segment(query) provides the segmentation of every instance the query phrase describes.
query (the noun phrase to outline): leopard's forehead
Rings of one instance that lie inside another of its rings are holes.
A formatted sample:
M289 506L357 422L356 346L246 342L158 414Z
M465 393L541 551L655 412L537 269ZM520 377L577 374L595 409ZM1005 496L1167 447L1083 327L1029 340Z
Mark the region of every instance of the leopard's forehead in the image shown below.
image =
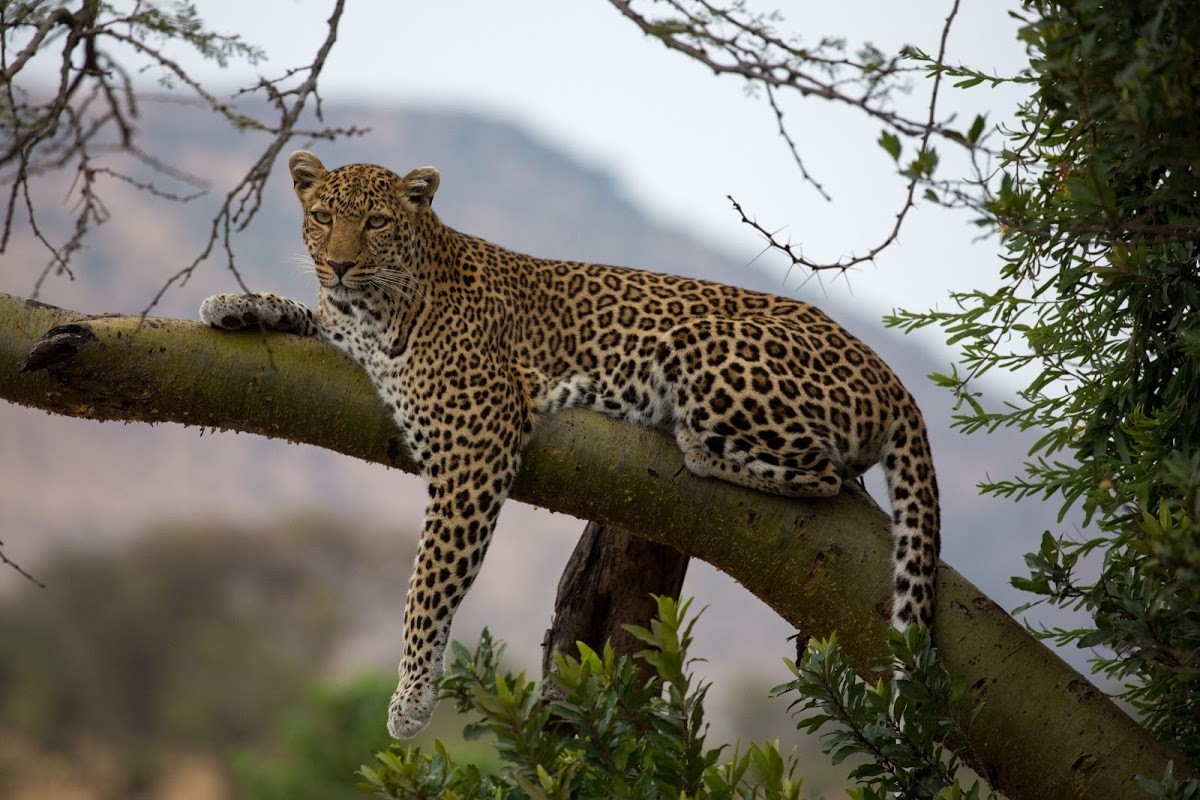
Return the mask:
M392 205L397 197L397 189L401 183L401 178L386 168L369 164L351 164L334 169L327 174L317 193L317 198L333 206L335 210L344 213L365 213L373 208Z

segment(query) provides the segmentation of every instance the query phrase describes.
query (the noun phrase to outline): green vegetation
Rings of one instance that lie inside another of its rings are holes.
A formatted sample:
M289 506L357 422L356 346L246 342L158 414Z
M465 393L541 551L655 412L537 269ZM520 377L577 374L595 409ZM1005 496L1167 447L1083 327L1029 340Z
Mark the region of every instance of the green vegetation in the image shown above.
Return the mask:
M864 758L849 774L860 786L849 794L859 800L881 800L888 797L962 797L970 800L992 796L984 781L964 779L964 764L947 742L966 743L966 733L979 707L973 705L962 682L953 680L938 657L927 630L912 627L903 633L892 631L889 642L893 662L890 676L882 676L873 686L864 682L839 652L835 637L827 641L811 641L799 663L788 663L796 679L775 689L776 695L799 695L790 706L796 710L801 728L813 733L823 729L822 750L838 763L853 755Z
M349 800L363 796L354 781L365 753L385 749L392 741L383 723L383 714L396 684L393 675L370 673L347 682L317 681L290 709L271 722L270 731L253 746L235 753L231 761L235 797L253 800ZM436 713L432 722L417 740L426 746L437 746L459 761L472 764L483 773L491 772L500 764L494 750L487 741L466 741L462 735L463 721L448 703Z
M485 774L472 765L461 766L438 745L432 755L400 744L377 756L378 764L361 768L367 787L388 798L474 797L653 797L657 796L800 797L794 759L783 759L775 748L752 748L729 764L720 764L721 748L706 747L703 703L708 687L690 675L688 651L695 619L686 619L688 607L660 597L660 616L650 630L630 628L648 647L638 655L654 672L643 683L629 657L617 658L609 646L600 654L581 644L579 659L557 655L558 673L549 678L560 697L542 700L537 683L521 675L501 674L496 665L503 648L485 635L474 653L455 643L452 662L442 682L442 698L452 699L461 711L482 717L464 731L469 738L491 733L503 765L496 774Z
M1157 737L1196 760L1200 757L1196 720L1200 699L1200 353L1200 182L1196 106L1200 93L1200 19L1186 0L1104 2L1027 2L1021 38L1030 51L1032 97L1021 107L998 160L997 175L979 197L983 223L998 229L1006 251L998 289L954 295L957 311L897 316L904 328L938 324L962 347L964 372L939 377L964 403L957 425L969 431L1016 427L1043 432L1021 477L987 483L984 491L1016 498L1058 496L1065 510L1081 505L1090 525L1077 534L1044 534L1039 551L1026 557L1031 573L1012 582L1049 603L1087 611L1091 625L1040 632L1060 644L1093 649L1096 672L1121 682L1122 694ZM1015 401L993 411L981 398L977 379L992 370L1015 370L1028 380ZM965 84L984 78L962 69L946 72Z
M136 751L158 748L163 742L207 748L248 741L261 733L264 721L278 713L299 694L329 650L343 611L320 586L322 550L346 548L333 537L248 537L221 531L190 532L157 530L130 552L71 553L38 570L48 589L27 589L5 601L0 623L0 722L52 748L66 747L85 736Z
M132 548L65 553L37 570L47 588L28 585L0 602L0 736L61 764L95 792L121 796L149 789L178 769L183 755L200 753L214 765L270 747L281 723L308 693L317 711L339 711L361 693L361 684L350 685L345 701L330 689L314 688L347 620L339 584L344 565L362 561L356 536L335 526L289 519L272 528L254 529L223 525L161 526L144 534ZM0 751L0 769L11 781L26 778L25 752ZM345 729L341 745L358 754L382 745L381 739ZM341 785L349 785L361 755L346 760ZM100 771L86 753L115 761ZM324 742L323 753L336 751Z
M364 788L390 798L765 798L801 798L797 753L781 754L777 742L733 747L709 745L703 704L709 687L692 676L688 652L697 618L689 616L690 603L658 597L658 615L649 628L626 626L647 647L635 655L653 671L642 681L630 656L617 657L609 646L601 654L580 643L578 659L557 654L558 671L548 678L555 691L545 693L523 674L500 673L496 664L502 649L486 633L474 653L455 643L453 661L442 682L442 698L454 701L461 713L481 717L463 731L468 739L491 734L502 764L492 773L455 757L437 742L432 753L396 744L362 769ZM897 669L897 695L887 681L869 687L840 656L833 643L811 642L800 664L790 664L796 679L775 689L778 695L800 695L793 703L800 727L812 730L829 726L822 748L838 762L852 755L868 758L852 772L861 785L851 795L870 800L898 791L903 795L975 798L987 795L978 782L964 790L958 783L959 762L945 747L946 738L962 733L971 718L963 687L954 685L933 652L928 636L914 629L907 638L896 634L892 643Z
M364 675L353 681L337 686L321 683L314 686L286 712L273 721L265 744L238 753L233 762L234 783L239 797L256 800L348 799L362 796L354 787L352 777L365 749L378 749L386 746L391 739L381 721L381 709L386 707L395 683L388 675Z
M160 796L171 782L199 769L207 780L203 796L295 800L357 797L355 774L365 755L389 744L382 713L395 686L394 674L363 674L351 681L330 681L326 665L352 619L344 603L352 583L359 594L382 573L389 587L412 556L403 546L381 559L373 542L325 518L297 514L270 526L254 527L215 522L159 526L140 533L132 547L66 552L36 570L46 589L24 582L18 591L0 599L0 795L105 797ZM462 722L446 703L418 742L442 739L453 756L485 766L498 760L487 743L462 741Z

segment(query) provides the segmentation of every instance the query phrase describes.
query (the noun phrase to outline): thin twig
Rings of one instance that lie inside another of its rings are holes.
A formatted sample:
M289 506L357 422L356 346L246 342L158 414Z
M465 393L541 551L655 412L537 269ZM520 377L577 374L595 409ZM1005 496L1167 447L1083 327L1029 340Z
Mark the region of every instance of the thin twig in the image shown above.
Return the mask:
M851 256L835 262L819 262L811 260L796 252L789 243L781 243L754 220L749 218L737 202L729 197L741 219L767 238L772 246L790 258L793 266L802 266L812 271L837 270L844 272L851 267L874 260L878 255L897 241L907 215L915 205L916 188L924 177L918 169L914 168L907 185L904 202L897 213L892 227L885 238L862 255ZM937 128L936 119L938 98L942 75L941 71L935 71L928 109L928 116L920 139L919 155L928 152L930 138ZM948 36L959 7L959 0L955 0L944 24L941 35L937 60L940 64L944 57ZM791 145L791 141L785 134L785 138Z
M11 63L4 66L0 71L0 83L9 84L32 56L36 54L46 37L52 29L60 25L70 27L75 24L75 17L69 10L60 7L56 9L47 16L38 27L30 41Z
M777 127L805 181L811 184L828 201L828 192L809 174L786 124L777 91L793 90L803 97L818 97L858 109L903 136L919 139L918 159L931 157L930 140L935 135L961 145L964 137L949 127L952 120L938 121L937 113L943 69L931 69L933 81L925 120L906 117L892 109L887 101L901 74L909 71L898 56L887 59L867 45L864 58L857 60L836 56L845 47L841 41L824 40L815 48L804 48L783 39L771 30L776 18L752 14L739 5L724 9L706 0L662 0L676 15L654 20L632 8L634 0L608 0L624 16L635 23L645 33L720 74L739 75L765 91L767 101L775 116ZM897 241L908 214L915 205L917 186L933 184L932 171L919 159L905 172L907 182L902 203L886 236L862 255L854 255L829 263L814 261L758 223L732 197L728 198L743 221L763 236L769 246L785 254L793 264L814 271L841 270L871 261ZM948 36L959 9L959 0L955 0L943 24L935 66L944 63ZM967 196L946 190L961 203ZM969 145L973 155L978 143Z
M0 563L13 569L20 575L32 583L39 588L46 588L46 584L36 578L28 572L16 562L8 558L3 549L4 542L0 540Z
M294 128L302 113L310 95L315 95L318 78L337 36L338 25L344 8L344 0L336 0L334 9L329 19L327 36L308 69L308 76L301 85L278 95L281 103L284 96L292 95L296 100L286 109L275 132L275 137L239 182L226 195L222 205L212 220L208 240L200 254L188 265L169 277L141 313L143 317L148 315L172 286L186 284L198 266L210 257L219 239L226 256L226 265L243 291L250 291L236 265L231 242L232 232L244 230L261 206L262 195L271 167L286 144L296 135ZM355 135L363 131L355 128L321 131L324 138L333 138L337 135ZM286 77L296 74L293 70Z
M317 82L337 35L345 0L334 0L326 37L309 65L289 70L277 80L260 79L255 86L224 101L191 76L159 41L186 43L220 60L235 55L255 63L262 54L236 37L193 28L187 19L172 31L170 11L164 11L153 19L154 31L149 31L142 3L123 14L93 0L85 0L74 14L60 7L47 13L41 4L0 7L0 104L7 110L0 120L0 183L8 187L0 197L0 254L8 248L15 225L24 218L33 237L51 256L32 288L35 298L50 274L73 276L71 261L89 232L109 219L101 191L112 180L166 200L189 203L207 189L207 183L146 152L138 143L138 104L130 75L105 49L109 44L132 48L199 107L218 113L236 129L267 133L272 139L236 185L228 191L209 229L209 239L193 262L168 277L144 311L149 313L172 286L184 283L220 244L229 270L243 289L247 288L236 266L231 237L248 226L262 206L264 186L285 144L298 137L327 140L364 132L356 127L299 128L298 123L306 110L315 106L317 122L323 125ZM60 241L40 222L32 184L55 171L71 174L72 230ZM35 102L14 80L38 52L54 53L59 78L46 99ZM245 113L234 102L248 92L264 95L271 110L265 115ZM189 190L175 191L159 177L184 184ZM128 157L135 166L126 168L112 157ZM138 166L150 169L149 180Z
M776 100L773 87L767 86L766 91L768 102L776 117L778 132L787 145L795 163L801 172L803 179L811 185L827 201L833 200L819 182L815 180L807 170L800 156L796 145L787 130L784 120L784 115Z
M686 20L653 21L632 9L632 0L608 0L621 14L632 21L645 33L656 38L669 48L677 51L708 67L716 74L738 75L757 85L795 91L805 97L817 97L855 107L906 136L920 136L927 126L888 109L881 101L886 97L876 92L881 71L878 67L844 60L820 59L809 51L791 47L759 27L739 22L729 13L714 15L723 20L730 21L744 34L759 37L761 48L752 49L739 45L737 38L721 38L713 32L703 19L690 15L676 1L670 4L685 15ZM845 66L860 73L849 80L825 79L806 72L799 65L805 63L816 63L826 72ZM875 89L858 96L843 91L840 87L848 82L852 84L864 80ZM703 41L715 46L730 57L729 61L718 60L701 45ZM774 59L768 57L770 48L778 48L783 51ZM902 71L894 67L888 75ZM712 7L702 3L711 15ZM692 43L683 39L690 36Z

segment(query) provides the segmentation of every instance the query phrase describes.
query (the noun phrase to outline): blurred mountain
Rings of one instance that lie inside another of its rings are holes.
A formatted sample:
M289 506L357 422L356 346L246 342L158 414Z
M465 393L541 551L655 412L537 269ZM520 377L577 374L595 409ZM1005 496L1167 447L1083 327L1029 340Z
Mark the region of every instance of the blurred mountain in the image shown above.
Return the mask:
M943 364L860 311L827 302L814 287L795 291L748 265L757 253L717 253L686 233L659 225L603 168L585 165L513 125L453 110L326 106L327 122L369 127L362 138L311 145L327 165L370 160L403 173L415 166L436 164L443 176L434 207L450 226L538 255L633 265L798 296L818 304L875 348L908 383L928 418L944 501L945 558L1009 609L1021 601L1007 583L1053 518L1051 508L979 498L974 485L986 476L1015 475L1030 441L1002 433L969 440L950 430L951 400L924 378ZM67 546L112 546L157 519L269 519L300 509L386 527L410 538L420 520L423 492L417 479L316 449L248 436L166 426L104 424L54 417L24 408L0 405L0 504L5 552L33 571L48 552ZM41 288L40 300L92 312L138 312L147 306L169 277L201 253L220 197L207 196L182 206L110 180L101 186L111 218L87 243L71 279L52 275ZM513 660L535 665L559 573L583 523L513 503L505 509L491 554L457 622L455 635L470 641L484 624L509 643ZM697 563L684 589L710 608L701 622L696 653L710 659L709 675L735 670L779 678L780 656L795 652L787 626L734 582ZM177 168L210 181L218 193L235 182L257 155L262 139L233 132L220 120L190 107L151 100L142 102L144 148ZM311 302L316 287L295 256L302 251L298 209L285 171L286 152L277 163L255 223L235 238L237 275L253 290L271 290ZM171 286L153 313L194 318L200 301L212 292L237 290L237 280L220 254L201 265L190 280ZM46 259L28 229L18 229L0 272L0 290L29 296ZM368 608L381 634L343 654L338 663L393 664L399 651L400 608ZM35 199L47 225L70 225L66 183L49 182ZM0 592L20 578L0 569ZM922 280L919 264L912 264L912 280Z

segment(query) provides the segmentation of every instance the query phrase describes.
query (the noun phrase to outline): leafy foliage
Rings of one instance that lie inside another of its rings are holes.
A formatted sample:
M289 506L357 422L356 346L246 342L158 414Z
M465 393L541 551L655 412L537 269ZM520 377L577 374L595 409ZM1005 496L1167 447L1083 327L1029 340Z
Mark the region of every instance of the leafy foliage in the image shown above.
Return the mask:
M688 651L696 618L688 618L690 603L658 598L658 616L649 629L627 626L647 647L636 655L654 672L643 682L629 657L617 658L610 645L598 653L580 642L578 659L557 655L558 671L549 678L554 691L546 693L522 675L499 674L496 666L501 650L486 633L475 653L455 643L453 662L441 684L443 698L453 699L461 712L482 717L464 731L470 738L492 734L503 765L496 775L456 763L439 741L431 755L400 744L377 756L377 766L363 766L364 788L385 797L524 798L800 798L797 755L780 753L777 743L737 745L722 759L726 747L708 747L703 705L708 687L690 675ZM776 688L775 695L800 695L791 705L798 710L799 728L812 732L824 729L823 747L837 763L851 756L868 757L851 775L861 783L851 796L866 800L897 794L910 798L977 798L990 796L983 781L961 786L961 761L948 748L950 739L962 740L975 711L962 685L954 683L937 657L926 630L914 628L891 639L896 681L867 685L845 660L834 641L811 642L799 664L789 662L795 680Z
M641 681L630 657L617 658L609 645L601 653L579 644L579 659L557 655L557 673L550 676L553 697L541 697L536 684L523 676L497 673L500 647L485 633L474 654L455 643L453 662L442 681L442 698L453 700L461 711L482 716L466 730L468 736L493 735L503 766L497 775L486 775L473 766L458 766L438 742L432 754L399 745L377 755L376 766L363 766L364 788L390 798L638 798L661 797L714 798L800 798L795 755L784 756L771 744L734 750L729 760L721 762L722 747L707 746L703 704L708 687L690 675L688 654L695 618L688 619L689 604L658 597L659 616L648 629L630 626L629 630L648 646L636 656L654 669L648 680Z
M1174 777L1174 764L1169 762L1161 780L1153 780L1139 775L1137 779L1139 785L1149 797L1160 798L1168 798L1172 800L1197 800L1200 796L1200 781L1193 780L1187 781L1181 781Z
M291 525L285 535L252 535L211 524L194 530L159 527L150 538L126 550L66 553L39 569L47 588L30 585L0 601L0 739L17 741L47 756L63 755L67 771L89 774L89 786L117 797L135 794L178 767L180 753L210 754L216 762L234 748L265 736L269 724L300 697L329 652L343 618L340 603L328 590L330 564L348 558L345 536L313 534ZM115 764L101 776L76 754L89 748L111 754ZM0 763L0 773L25 779L25 763ZM352 769L343 773L342 780L350 784Z
M860 800L881 800L887 797L979 798L992 796L982 781L975 781L966 789L959 783L963 764L948 742L967 742L965 733L980 706L972 705L961 682L953 681L935 652L927 629L915 625L904 632L893 631L888 642L894 660L892 681L880 680L873 686L862 680L838 650L836 636L824 641L811 640L799 662L787 662L796 678L774 689L775 695L799 694L791 705L798 718L799 727L812 733L827 728L822 737L822 748L837 764L854 755L867 758L849 773L861 785L850 794Z
M1006 251L999 289L954 295L957 311L898 315L893 321L908 328L937 323L962 350L966 373L939 377L968 406L957 425L968 431L1012 426L1043 430L1022 477L988 483L984 490L1016 498L1059 496L1065 509L1080 505L1091 525L1081 538L1045 534L1038 552L1027 556L1030 574L1013 582L1049 602L1089 612L1092 626L1042 631L1060 644L1097 648L1096 670L1125 684L1124 694L1155 734L1195 758L1200 755L1195 716L1200 697L1200 549L1196 544L1200 514L1200 240L1195 103L1200 94L1200 20L1187 0L1105 2L1030 0L1020 35L1029 50L1034 94L1020 109L995 180L982 188L981 222L999 230ZM1017 401L998 411L983 408L975 380L994 368L1019 373L1028 380ZM1079 573L1092 552L1100 557L1099 575L1090 580ZM970 84L968 70L952 72Z

